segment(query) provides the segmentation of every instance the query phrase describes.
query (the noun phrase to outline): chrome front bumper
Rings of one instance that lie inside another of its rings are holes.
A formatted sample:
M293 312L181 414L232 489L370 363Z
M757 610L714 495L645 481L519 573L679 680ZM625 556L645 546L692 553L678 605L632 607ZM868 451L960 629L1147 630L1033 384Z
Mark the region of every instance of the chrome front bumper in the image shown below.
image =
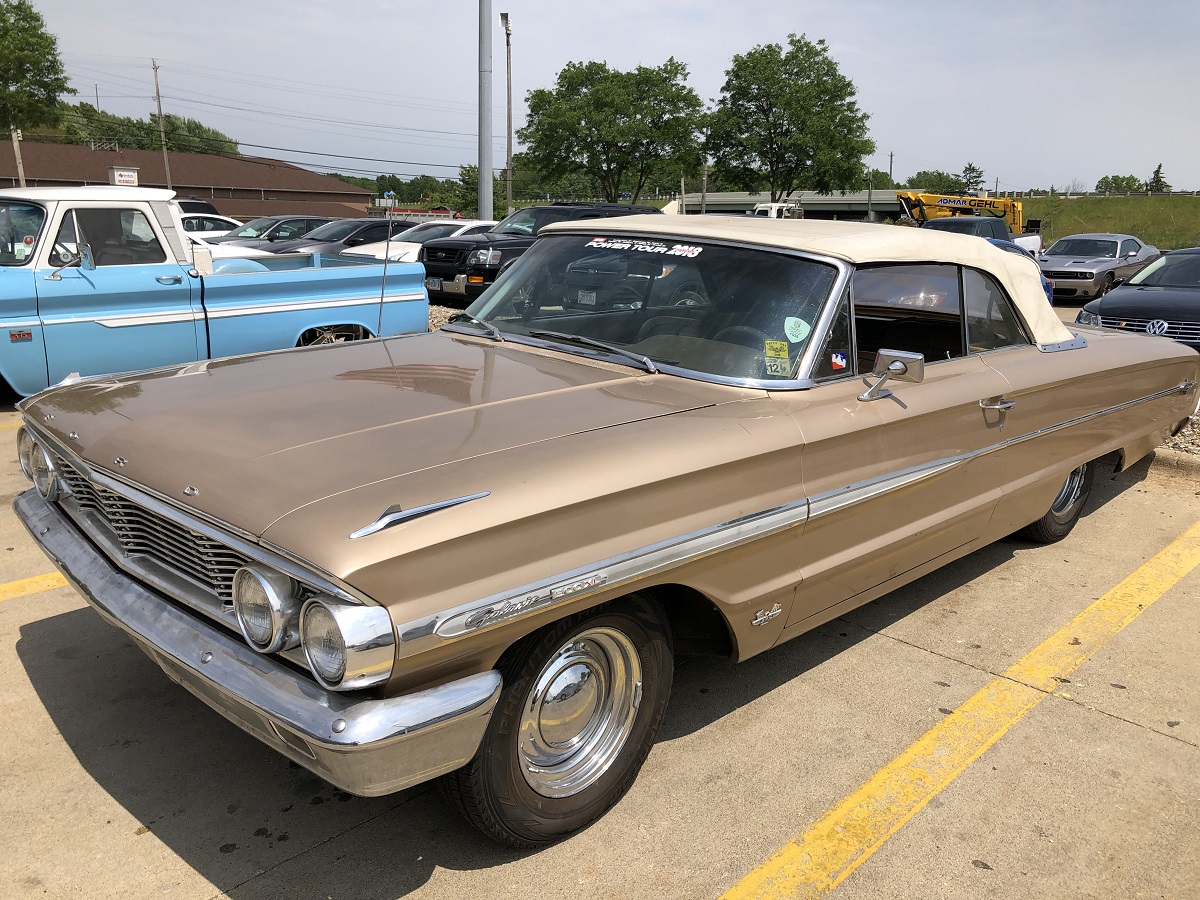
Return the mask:
M500 694L500 673L489 671L420 692L389 699L369 699L328 691L275 659L256 653L242 640L168 602L115 567L58 509L30 490L18 496L12 507L36 541L69 581L105 619L123 630L168 676L241 728L345 791L367 797L395 792L461 767L475 755Z

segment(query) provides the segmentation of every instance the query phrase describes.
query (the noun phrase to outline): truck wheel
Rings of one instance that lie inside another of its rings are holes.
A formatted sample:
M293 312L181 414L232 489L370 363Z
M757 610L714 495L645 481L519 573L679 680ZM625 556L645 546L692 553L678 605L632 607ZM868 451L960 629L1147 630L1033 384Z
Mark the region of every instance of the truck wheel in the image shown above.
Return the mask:
M370 333L363 327L358 325L337 325L311 328L302 333L297 343L297 347L340 343L365 339L371 337Z
M1053 543L1061 540L1069 534L1080 517L1091 489L1094 478L1094 464L1089 462L1073 470L1068 476L1049 510L1040 519L1021 530L1020 535L1037 543Z
M651 598L635 594L622 600L557 621L524 639L507 652L499 665L506 684L478 752L467 766L440 779L442 792L475 827L491 838L514 847L530 849L560 840L588 826L614 805L631 786L652 745L665 711L674 673L670 631L661 608Z

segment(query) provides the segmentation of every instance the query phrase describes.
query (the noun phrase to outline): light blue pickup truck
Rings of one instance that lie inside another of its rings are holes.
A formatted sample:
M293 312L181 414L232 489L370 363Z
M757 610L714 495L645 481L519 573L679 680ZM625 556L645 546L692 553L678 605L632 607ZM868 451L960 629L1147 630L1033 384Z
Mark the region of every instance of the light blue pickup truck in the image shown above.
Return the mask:
M109 186L0 190L0 375L17 394L31 395L69 376L126 372L183 362L306 345L428 330L428 303L422 265L316 255L276 256L215 260L206 248L193 246L183 231L173 191Z

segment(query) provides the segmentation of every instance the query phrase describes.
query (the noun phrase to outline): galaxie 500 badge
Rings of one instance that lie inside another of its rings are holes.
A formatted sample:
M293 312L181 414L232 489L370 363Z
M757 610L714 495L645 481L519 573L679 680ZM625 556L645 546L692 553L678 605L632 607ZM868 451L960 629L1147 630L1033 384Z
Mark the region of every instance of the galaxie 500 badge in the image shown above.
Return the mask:
M455 636L493 624L511 619L553 603L568 599L578 594L590 591L607 583L608 575L603 573L594 573L579 579L554 585L549 588L529 593L522 597L513 597L453 616L437 626L436 631L443 636Z

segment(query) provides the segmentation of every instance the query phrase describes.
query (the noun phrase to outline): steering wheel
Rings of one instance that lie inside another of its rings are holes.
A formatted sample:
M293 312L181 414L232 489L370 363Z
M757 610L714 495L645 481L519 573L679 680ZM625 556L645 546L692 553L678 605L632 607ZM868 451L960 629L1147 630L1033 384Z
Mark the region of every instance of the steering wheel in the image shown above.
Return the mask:
M766 342L772 340L767 334L749 326L739 325L724 327L713 336L714 341L738 344L752 349L763 350Z

